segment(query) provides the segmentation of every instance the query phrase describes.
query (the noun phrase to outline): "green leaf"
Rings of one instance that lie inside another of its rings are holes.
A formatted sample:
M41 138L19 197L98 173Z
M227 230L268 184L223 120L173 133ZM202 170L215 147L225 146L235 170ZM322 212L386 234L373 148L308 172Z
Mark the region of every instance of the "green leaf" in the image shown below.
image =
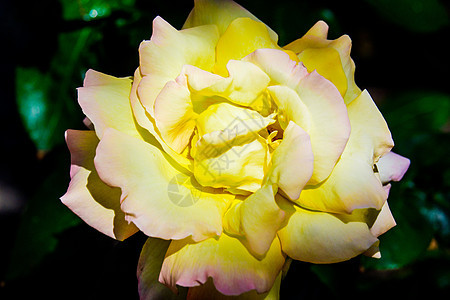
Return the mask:
M33 68L16 67L16 100L23 123L37 149L46 151L50 150L55 146L64 142L64 131L68 128L75 127L82 118L81 112L76 102L76 89L81 83L88 64L93 63L95 59L86 50L90 44L99 39L89 27L80 30L68 33L59 34L59 41L58 50L51 62L48 70L44 71Z
M390 0L365 0L369 3L382 15L389 20L412 31L419 32L429 32L437 30L449 24L449 17L447 13L446 7L437 0L398 0L394 1Z
M58 243L57 235L67 229L81 223L80 219L61 203L59 199L65 192L68 180L68 172L69 160L68 155L65 150L63 155L57 156L58 161L54 164L55 168L42 183L34 195L29 201L25 211L21 219L11 257L8 274L9 279L13 279L19 277L24 276L40 263L44 257L55 249ZM42 163L49 163L44 159Z

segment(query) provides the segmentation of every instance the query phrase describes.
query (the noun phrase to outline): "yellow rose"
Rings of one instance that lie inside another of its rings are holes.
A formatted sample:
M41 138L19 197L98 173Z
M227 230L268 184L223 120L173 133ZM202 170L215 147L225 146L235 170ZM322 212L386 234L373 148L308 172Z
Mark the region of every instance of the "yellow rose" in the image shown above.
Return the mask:
M140 230L150 237L142 252L138 270L139 290L142 299L161 297L167 292L157 280L177 292L176 285L190 287L187 298L214 297L218 293L262 299L278 299L282 269L287 257L312 263L332 263L347 260L363 253L379 258L377 237L396 224L386 202L391 180L399 181L409 166L409 160L391 152L393 142L386 123L366 90L361 91L354 82L354 64L350 57L351 42L349 36L327 41L327 25L321 20L301 38L283 47L278 46L276 33L239 5L229 0L197 0L182 30L177 30L160 17L154 19L152 38L140 44L140 64L133 77L119 78L88 70L83 86L77 90L79 103L87 117L86 122L92 130L84 131L67 130L66 139L72 156L71 183L62 201L91 226L116 239L123 240Z

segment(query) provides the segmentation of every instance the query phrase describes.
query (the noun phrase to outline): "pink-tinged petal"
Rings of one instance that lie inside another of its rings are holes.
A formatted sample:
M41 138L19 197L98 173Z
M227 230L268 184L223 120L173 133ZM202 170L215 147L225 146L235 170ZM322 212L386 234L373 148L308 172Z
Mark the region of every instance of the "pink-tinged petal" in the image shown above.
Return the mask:
M137 272L138 284L138 288L140 300L166 300L186 299L186 295L182 293L176 294L169 288L158 281L159 275L166 252L171 242L170 240L165 240L153 238L148 238L141 251L138 264Z
M186 174L168 155L152 145L112 129L106 131L98 147L94 162L97 170L102 180L111 186L120 187L122 191L121 200L121 209L125 212L127 220L131 221L148 236L166 239L180 239L192 236L193 240L198 241L213 236L222 234L222 217L233 196L214 189L202 188L190 174Z
M132 78L117 78L92 70L87 71L83 87L78 88L78 101L84 113L94 125L98 137L101 138L104 132L108 128L113 128L120 131L139 138L144 138L145 134L140 127L135 121L132 112L129 98L132 82Z
M71 166L70 175L71 179L68 190L65 195L61 197L61 201L90 226L111 237L119 240L123 240L135 233L138 230L134 224L130 223L125 220L125 215L120 208L120 189L111 187L105 184L99 177L93 163L96 148L99 141L94 131L84 131L68 130L66 133L66 141L71 154Z
M382 156L379 160L376 165L380 175L380 179L384 185L385 184L391 181L400 181L406 172L409 167L410 163L409 159L397 154L393 152L389 152Z
M324 211L342 213L348 213L357 208L370 208L381 209L387 197L385 190L373 170L373 165L378 159L392 148L393 142L387 124L368 93L365 91L348 106L348 113L352 128L349 140L341 157L327 180L316 186L308 186L302 193L297 203L302 206L310 209Z
M278 300L280 297L280 289L282 273L281 275L281 271L274 284L269 292L260 294L256 292L256 290L249 291L237 296L227 296L217 291L211 278L209 278L205 284L198 286L189 288L186 300L208 300L212 299L217 300Z
M297 93L310 112L312 122L309 134L311 139L311 143L314 156L314 170L309 184L318 184L328 177L345 148L350 135L350 122L346 107L339 92L332 83L314 71L302 79L297 88Z
M176 291L176 285L194 287L206 283L209 277L212 278L215 288L224 295L238 295L253 290L259 293L264 293L269 291L275 283L276 279L284 264L285 257L281 250L280 242L276 237L264 258L260 259L255 258L239 240L224 233L220 236L208 239L198 243L194 243L188 239L172 241L164 260L159 280Z
M153 22L153 33L150 41L146 41L142 42L139 49L140 57L140 67L143 77L138 88L138 94L143 105L151 116L153 116L153 108L156 97L168 81L174 80L180 73L184 65L192 65L207 71L211 70L215 62L215 49L219 34L216 25L208 25L191 28L179 31L174 28L160 17L156 17Z
M195 4L194 8L189 15L183 27L184 28L189 28L203 25L212 24L216 25L218 27L220 34L224 33L232 21L238 18L249 18L255 21L262 22L243 7L231 0L195 0ZM276 33L268 27L267 27L272 40L277 41L278 37Z
M383 206L370 230L373 235L377 237L381 235L389 230L395 226L396 226L396 223L388 205L388 202L386 201Z
M280 202L281 206L287 213L291 215L286 226L281 229L278 233L282 246L283 251L291 258L298 260L315 263L333 263L347 260L356 256L364 252L372 246L377 240L370 231L365 219L359 213L354 215L336 214L307 210L294 205L285 200L285 202Z

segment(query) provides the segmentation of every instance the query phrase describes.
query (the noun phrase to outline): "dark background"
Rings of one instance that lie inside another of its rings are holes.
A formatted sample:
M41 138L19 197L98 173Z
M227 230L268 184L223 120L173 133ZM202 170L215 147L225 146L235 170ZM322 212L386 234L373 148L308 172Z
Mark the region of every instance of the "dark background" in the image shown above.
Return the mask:
M81 86L85 71L90 68L116 76L131 76L138 64L138 46L141 41L151 37L151 21L159 14L175 27L180 28L193 5L192 1L96 0L70 0L14 1L0 1L1 42L2 46L0 129L0 299L44 298L49 299L137 299L136 265L145 236L139 233L124 242L112 240L84 224L58 200L68 186L70 157L63 140L66 128L83 129L81 110L76 103L76 87ZM330 39L347 33L353 40L352 56L356 64L356 83L363 89L368 89L388 122L396 144L394 151L411 159L411 167L402 182L394 184L389 201L398 225L381 238L382 260L359 257L346 262L332 265L314 265L294 261L281 287L281 299L292 298L331 297L339 299L373 299L390 296L412 299L450 296L450 154L449 21L449 2L435 0L293 1L283 0L271 1L241 0L240 3L278 33L280 38L279 44L284 45L300 37L318 20L325 20L330 26Z

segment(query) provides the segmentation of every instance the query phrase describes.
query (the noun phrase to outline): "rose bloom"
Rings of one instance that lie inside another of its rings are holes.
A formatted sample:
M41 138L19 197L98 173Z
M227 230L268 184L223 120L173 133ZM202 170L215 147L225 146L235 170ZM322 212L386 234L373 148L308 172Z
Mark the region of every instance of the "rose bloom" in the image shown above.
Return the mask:
M361 91L354 82L355 65L350 57L351 39L345 35L335 40L327 40L328 26L320 20L301 38L283 47L277 45L277 34L245 9L230 0L197 0L182 29L178 31L160 17L154 18L152 38L139 46L140 63L133 77L118 78L89 70L78 93L79 104L87 117L85 122L91 130L67 130L66 140L71 153L71 183L61 201L93 228L121 241L140 230L149 237L142 251L138 265L139 293L142 299L164 299L176 296L178 286L189 287L186 297L190 299L211 299L238 294L245 299L278 299L282 271L291 259L314 263L333 263L347 260L361 254L380 258L378 237L396 224L387 203L390 181L399 181L409 166L409 160L390 151L394 144L386 123L367 91Z

